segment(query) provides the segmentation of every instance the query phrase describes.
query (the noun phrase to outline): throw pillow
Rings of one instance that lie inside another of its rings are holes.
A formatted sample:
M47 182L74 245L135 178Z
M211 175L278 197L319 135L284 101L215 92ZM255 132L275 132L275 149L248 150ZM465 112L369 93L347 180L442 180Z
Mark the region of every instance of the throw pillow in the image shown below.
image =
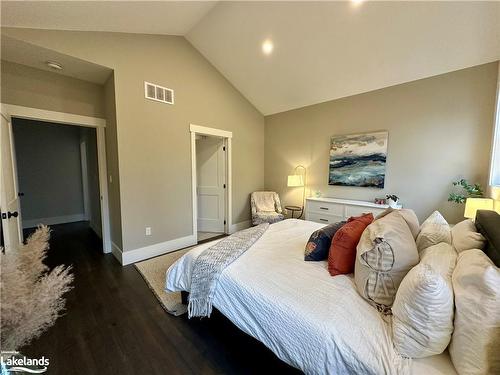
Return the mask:
M443 242L451 244L451 231L449 226L447 222L444 218L438 211L434 211L422 224L418 235L416 239L417 248L419 252L426 248L439 243Z
M331 244L332 239L335 234L347 221L342 221L340 222L331 224L324 227L312 233L306 245L305 252L304 261L320 261L324 260L328 258L329 251Z
M486 254L476 248L459 253L457 264L452 279L455 296L456 310L455 314L454 329L449 350L452 361L459 375L500 374L500 357L499 353L500 339L500 268L496 267Z
M355 283L359 293L371 303L381 310L385 310L392 305L397 290L402 279L411 268L418 263L419 257L414 238L406 221L397 210L370 224L363 233L357 247L357 252L355 264Z
M469 218L457 224L451 229L451 233L452 243L456 250L459 252L472 249L483 249L486 243L486 239L484 238L482 234L478 233L475 224Z
M392 212L397 211L403 218L406 222L410 229L414 238L416 238L420 231L420 225L417 217L414 211L410 209L394 209L390 207L375 217L375 221L376 220L380 219Z
M404 278L397 292L392 308L393 318L392 322L393 328L393 339L396 350L403 356L413 358L422 358L442 353L449 344L453 328L454 299L451 278L456 262L457 255L451 244L441 243L422 250L420 263L411 269Z
M336 232L332 239L328 259L328 269L331 275L348 274L353 272L356 254L356 247L364 230L369 224L373 222L373 215L371 213L349 218L346 224Z

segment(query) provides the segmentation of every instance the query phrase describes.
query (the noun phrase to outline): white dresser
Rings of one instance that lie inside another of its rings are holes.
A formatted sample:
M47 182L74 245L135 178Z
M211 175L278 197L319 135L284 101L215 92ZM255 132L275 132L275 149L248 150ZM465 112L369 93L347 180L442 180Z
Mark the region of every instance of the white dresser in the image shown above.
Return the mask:
M327 224L345 220L352 216L358 216L365 213L371 213L375 216L383 212L389 205L382 205L363 201L321 197L322 198L306 198L306 204L305 219L316 222Z

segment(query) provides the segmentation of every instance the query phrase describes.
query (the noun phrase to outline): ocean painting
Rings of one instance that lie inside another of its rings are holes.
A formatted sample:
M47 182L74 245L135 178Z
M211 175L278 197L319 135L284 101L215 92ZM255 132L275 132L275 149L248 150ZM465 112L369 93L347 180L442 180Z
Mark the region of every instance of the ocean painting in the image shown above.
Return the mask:
M370 133L336 136L331 137L329 172L329 185L353 186L362 187L384 188L387 148L388 132L375 132Z

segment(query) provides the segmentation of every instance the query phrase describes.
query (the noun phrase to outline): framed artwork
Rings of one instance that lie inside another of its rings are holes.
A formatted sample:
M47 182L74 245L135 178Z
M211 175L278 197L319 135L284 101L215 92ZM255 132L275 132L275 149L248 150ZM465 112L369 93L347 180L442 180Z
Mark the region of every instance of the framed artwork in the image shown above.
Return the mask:
M377 132L347 135L331 136L329 168L329 185L352 186L363 187L384 188L388 137L388 131Z

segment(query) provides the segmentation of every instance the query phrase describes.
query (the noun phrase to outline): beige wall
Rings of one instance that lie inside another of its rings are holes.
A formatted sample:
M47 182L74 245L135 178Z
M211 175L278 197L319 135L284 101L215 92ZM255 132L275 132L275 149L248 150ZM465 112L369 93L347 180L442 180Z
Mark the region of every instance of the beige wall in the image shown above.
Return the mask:
M106 116L106 154L108 181L109 209L110 217L110 225L111 239L114 245L120 249L123 247L122 236L121 204L120 187L118 149L117 136L116 109L114 74L112 74L104 85L104 101Z
M400 196L405 206L414 209L421 220L436 209L441 211L451 223L458 222L463 216L463 208L446 201L453 180L463 177L480 183L486 188L491 143L498 64L492 63L447 74L286 112L266 117L265 144L265 175L266 189L275 190L281 193L284 204L297 204L300 200L300 189L286 188L286 176L291 173L295 165L302 164L308 168L308 185L311 191L320 190L324 196L368 200L390 193ZM328 163L330 135L387 130L389 134L385 189L328 186Z
M114 69L120 194L123 242L122 246L125 251L192 235L191 171L189 123L233 131L233 223L250 220L249 193L264 187L264 118L215 68L182 37L145 35L117 33L77 32L19 29L2 29L3 34ZM145 80L175 89L175 105L171 106L144 99L143 84ZM152 226L152 236L145 237L145 226Z
M19 105L55 111L64 112L101 118L105 116L103 87L96 84L65 76L2 60L1 65L1 99L2 103Z

